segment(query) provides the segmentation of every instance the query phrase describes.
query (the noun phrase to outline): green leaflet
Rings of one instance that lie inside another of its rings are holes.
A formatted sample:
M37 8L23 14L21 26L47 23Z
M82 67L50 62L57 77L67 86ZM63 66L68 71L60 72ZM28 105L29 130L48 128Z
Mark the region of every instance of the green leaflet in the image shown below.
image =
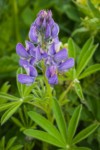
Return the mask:
M13 106L6 111L3 115L1 119L1 124L3 124L12 116L22 103L20 100L17 104L14 105L16 106Z
M36 85L36 82L34 83L33 84L29 86L25 86L24 92L24 96L28 96L32 90L32 88L33 90Z
M82 147L77 147L75 148L71 149L73 150L92 150L90 148Z
M79 77L79 79L81 79L87 76L88 76L93 73L100 70L100 64L96 64L94 65L93 65L87 68Z
M17 138L18 137L14 137L10 139L7 144L6 148L7 150L11 148Z
M74 84L74 86L76 93L81 100L83 101L84 100L84 96L82 90L82 88L79 82L80 81L75 81Z
M23 147L23 145L15 145L9 150L21 150Z
M23 125L17 118L13 117L11 117L12 121L18 126L21 128L23 127Z
M18 101L20 98L14 96L6 93L0 92L0 98L2 98L14 101Z
M93 45L93 39L92 38L88 40L83 47L79 57L78 64L76 71L76 76L77 78L86 66L93 55L98 45L97 43L97 45Z
M67 137L67 128L65 120L63 114L59 105L59 104L56 99L53 99L52 104L53 102L53 110L54 114L57 124L57 125L62 136L66 143Z
M21 84L18 80L18 74L23 74L23 70L20 66L20 68L18 68L17 73L17 85L19 93L21 97L24 97L24 93L25 87L27 85Z
M73 144L75 144L86 138L96 130L99 125L98 123L95 123L91 125L77 134L73 140Z
M45 132L31 129L27 129L23 132L27 135L33 137L37 139L48 143L59 147L64 147L64 145L51 135Z
M68 143L71 143L72 141L72 139L76 131L79 121L81 113L82 107L82 105L81 105L77 107L73 114L71 119L69 123L68 129L68 133L67 137L68 135L67 140L68 138Z
M0 107L0 112L5 110L13 106L14 106L20 102L18 100L17 102L13 102L1 104Z
M69 57L73 57L75 60L76 56L76 52L79 51L80 51L80 49L77 44L72 40L74 39L69 38L68 43L68 53Z
M78 63L80 63L83 57L88 50L92 48L94 40L95 39L92 38L88 39L88 40L83 46L78 59Z

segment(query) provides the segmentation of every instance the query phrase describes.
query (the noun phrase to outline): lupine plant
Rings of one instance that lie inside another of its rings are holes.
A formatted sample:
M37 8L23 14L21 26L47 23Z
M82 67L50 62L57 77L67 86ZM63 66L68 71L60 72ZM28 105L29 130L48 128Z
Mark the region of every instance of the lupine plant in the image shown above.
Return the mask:
M23 149L23 146L27 150L32 150L35 144L36 139L42 142L42 148L39 149L47 150L52 149L67 150L89 150L92 148L84 146L81 146L81 141L89 136L99 127L100 123L96 120L92 120L90 125L81 131L79 126L80 124L79 120L83 109L89 110L91 113L91 108L87 102L82 90L80 80L99 70L100 70L100 64L91 65L87 67L88 63L93 55L95 51L99 44L94 44L94 40L92 36L83 46L82 49L69 37L68 43L63 44L59 39L59 26L53 19L51 10L41 10L38 14L36 20L32 24L29 31L29 40L25 40L25 46L19 42L16 46L16 52L19 57L19 63L20 67L17 71L17 76L16 74L17 81L17 85L19 96L7 94L9 87L8 83L4 84L0 93L0 97L4 103L0 104L0 112L4 111L1 118L1 125L4 125L9 119L20 128L20 131L27 141L32 141L26 145L27 146L20 144L13 146L16 139L16 137L11 138L5 146L4 137L1 140L1 148L8 150L12 150ZM72 94L68 95L71 90L76 93L79 98L78 106L76 108L76 104L73 108L76 110L70 110L70 101L68 97ZM67 88L63 89L58 96L56 92L57 85L61 85L64 81L66 85L67 83ZM68 108L68 112L64 115L63 109Z

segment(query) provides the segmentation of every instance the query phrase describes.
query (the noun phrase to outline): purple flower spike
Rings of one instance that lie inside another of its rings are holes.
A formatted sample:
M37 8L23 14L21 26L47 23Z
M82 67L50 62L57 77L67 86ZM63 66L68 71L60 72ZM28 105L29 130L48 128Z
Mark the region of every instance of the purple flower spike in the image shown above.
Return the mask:
M41 10L38 14L37 18L36 19L32 24L30 28L29 35L29 37L30 41L25 41L25 43L26 47L25 47L20 43L17 44L16 49L17 54L21 57L20 58L19 62L20 66L24 68L26 72L26 76L25 74L19 74L18 77L18 81L22 83L23 84L28 84L28 85L33 83L38 74L36 68L33 66L39 65L40 60L44 60L44 63L46 67L46 76L48 80L49 84L54 85L58 83L58 79L57 72L64 72L73 67L74 65L74 59L72 58L68 58L67 50L64 48L60 50L61 43L59 40L58 34L59 32L59 27L57 23L56 24L52 17L52 12L50 11ZM39 66L38 67L41 69Z
M49 84L53 85L58 83L57 71L55 66L51 66L47 68L46 72L46 76L48 79Z
M64 72L73 67L74 65L74 59L73 58L69 58L69 59L61 64L58 68L58 70L62 72L63 71Z
M18 43L16 47L16 51L19 56L24 58L28 58L29 56L29 55L24 47L21 43Z
M38 43L38 37L37 33L36 28L35 26L32 26L29 32L29 37L32 42L37 43Z
M61 62L67 59L68 53L67 55L67 50L65 48L63 49L54 55L54 60L57 62Z
M32 84L33 83L35 78L25 74L19 74L18 77L18 81L23 84Z

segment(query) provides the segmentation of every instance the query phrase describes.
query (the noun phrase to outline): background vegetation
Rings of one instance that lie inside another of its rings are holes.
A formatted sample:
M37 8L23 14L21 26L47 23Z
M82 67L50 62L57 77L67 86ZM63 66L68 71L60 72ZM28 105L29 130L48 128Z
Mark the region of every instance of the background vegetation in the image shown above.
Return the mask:
M18 63L19 58L15 52L16 43L20 42L24 44L24 40L28 39L28 34L30 26L35 19L37 14L41 9L52 10L54 20L59 24L60 28L60 32L59 37L65 47L72 50L69 55L74 57L76 62L76 69L79 59L79 55L83 49L83 55L81 56L81 60L84 56L83 64L78 65L78 73L82 72L90 66L94 67L89 71L82 74L77 79L80 83L70 87L70 90L67 91L67 95L65 99L67 102L60 103L67 123L68 122L73 113L74 109L81 103L83 107L78 128L77 133L95 121L97 121L100 123L100 66L100 45L96 45L100 42L100 4L99 0L93 0L86 2L86 0L77 0L75 1L69 0L10 0L0 0L0 92L3 92L18 96L18 91L16 81L16 72L19 66ZM10 145L11 143L12 150L16 149L27 150L35 149L38 150L42 149L44 150L41 142L32 138L32 139L24 135L22 131L26 128L30 126L36 126L36 124L31 121L26 112L33 109L37 111L42 114L44 114L42 109L46 106L42 104L45 103L43 92L41 89L42 95L38 98L42 101L41 108L37 108L41 105L35 104L37 106L30 106L29 104L25 104L21 105L13 116L7 118L11 118L4 124L2 123L5 122L2 117L4 113L0 108L0 115L2 126L0 126L0 145L2 150L5 146L4 150L11 150ZM79 146L86 146L94 150L100 150L100 126L94 133L85 140L79 143ZM59 85L55 86L55 91L58 99L62 93L66 90L73 77L69 74L73 74L73 70L58 78L60 79ZM1 97L0 102L1 108L4 104L9 102L6 98ZM94 46L95 51L91 49L90 46ZM47 149L54 149L56 148L51 146ZM33 90L33 93L36 97L37 95ZM92 65L97 64L96 67ZM88 62L85 66L85 62ZM87 53L88 56L84 55ZM75 52L75 55L72 53ZM85 43L85 49L84 45Z

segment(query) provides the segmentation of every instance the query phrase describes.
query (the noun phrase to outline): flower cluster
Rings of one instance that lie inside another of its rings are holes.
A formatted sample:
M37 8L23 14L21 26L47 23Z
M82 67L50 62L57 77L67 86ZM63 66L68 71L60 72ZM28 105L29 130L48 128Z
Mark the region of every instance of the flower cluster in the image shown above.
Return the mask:
M48 80L49 84L53 85L58 83L58 75L57 77L58 72L64 72L74 66L74 59L72 58L68 58L67 50L64 48L60 50L60 47L61 43L59 40L58 36L59 30L59 26L53 20L51 11L47 11L44 10L40 11L36 19L32 25L31 25L29 33L29 37L30 41L25 41L26 46L25 47L20 43L17 44L16 49L17 54L20 56L19 64L25 69L26 73L27 74L19 74L18 77L18 81L22 83L23 84L32 84L37 76L38 74L36 68L35 68L41 60L44 60L44 63L46 67L46 72L45 74Z

